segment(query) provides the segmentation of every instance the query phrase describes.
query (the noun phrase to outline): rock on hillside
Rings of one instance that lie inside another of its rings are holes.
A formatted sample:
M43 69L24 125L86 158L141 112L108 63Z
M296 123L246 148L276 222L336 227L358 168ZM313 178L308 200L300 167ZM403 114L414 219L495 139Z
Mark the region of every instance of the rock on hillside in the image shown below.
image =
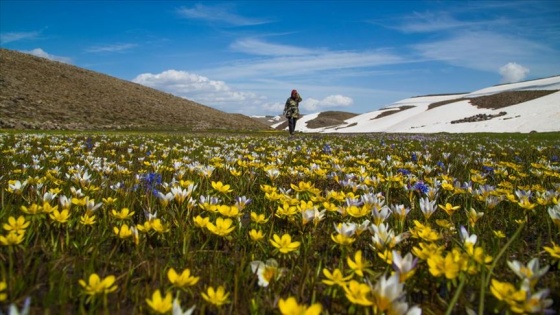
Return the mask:
M134 83L66 64L10 50L0 49L0 128L37 129L102 130L120 129L143 130L264 130L270 127L246 116L226 113L182 98Z

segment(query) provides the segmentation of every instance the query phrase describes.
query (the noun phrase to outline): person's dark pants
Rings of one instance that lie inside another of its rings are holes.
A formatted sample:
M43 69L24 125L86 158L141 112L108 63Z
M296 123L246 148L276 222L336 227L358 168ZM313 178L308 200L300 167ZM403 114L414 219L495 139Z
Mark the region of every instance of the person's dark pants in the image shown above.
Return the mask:
M291 117L289 119L288 117L289 129L289 133L292 134L294 133L296 125L297 119L298 118Z

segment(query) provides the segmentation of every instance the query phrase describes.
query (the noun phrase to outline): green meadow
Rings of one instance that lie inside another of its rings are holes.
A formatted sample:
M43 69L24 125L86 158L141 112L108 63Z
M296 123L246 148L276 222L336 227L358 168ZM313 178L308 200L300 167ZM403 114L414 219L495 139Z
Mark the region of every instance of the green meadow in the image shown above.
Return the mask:
M560 307L560 134L428 134L298 135L290 138L286 133L140 133L0 132L0 311L34 314L477 314L542 314Z

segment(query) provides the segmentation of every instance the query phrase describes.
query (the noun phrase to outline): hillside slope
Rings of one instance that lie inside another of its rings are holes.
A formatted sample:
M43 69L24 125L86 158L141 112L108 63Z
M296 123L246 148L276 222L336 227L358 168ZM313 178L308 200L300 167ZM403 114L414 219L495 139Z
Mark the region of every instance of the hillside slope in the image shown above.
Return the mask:
M179 97L137 84L66 64L57 62L10 50L0 49L0 128L39 129L101 130L107 129L154 130L264 130L270 127L246 116L226 113Z
M440 132L461 133L484 132L551 132L560 131L560 76L515 83L493 86L469 93L412 97L394 103L384 108L345 119L343 123L333 126L316 128L312 122L319 114L310 114L303 116L298 123L297 131L328 133L361 133L380 132L403 133L435 133Z

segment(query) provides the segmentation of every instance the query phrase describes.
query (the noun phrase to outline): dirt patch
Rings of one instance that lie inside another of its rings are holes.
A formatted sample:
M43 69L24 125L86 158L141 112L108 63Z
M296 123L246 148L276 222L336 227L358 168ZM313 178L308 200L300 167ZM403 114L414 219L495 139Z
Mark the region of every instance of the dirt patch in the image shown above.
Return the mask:
M531 90L529 91L511 91L499 93L491 95L478 97L470 99L470 103L475 106L479 108L490 109L498 109L522 103L554 93L559 90Z
M313 129L320 128L324 128L338 125L343 124L345 120L357 116L357 114L345 112L337 111L329 111L325 112L321 112L318 117L314 119L307 122L307 127Z
M402 106L397 109L393 110L387 110L382 112L378 115L376 117L369 119L372 120L373 120L388 116L411 108L413 108L416 106Z

